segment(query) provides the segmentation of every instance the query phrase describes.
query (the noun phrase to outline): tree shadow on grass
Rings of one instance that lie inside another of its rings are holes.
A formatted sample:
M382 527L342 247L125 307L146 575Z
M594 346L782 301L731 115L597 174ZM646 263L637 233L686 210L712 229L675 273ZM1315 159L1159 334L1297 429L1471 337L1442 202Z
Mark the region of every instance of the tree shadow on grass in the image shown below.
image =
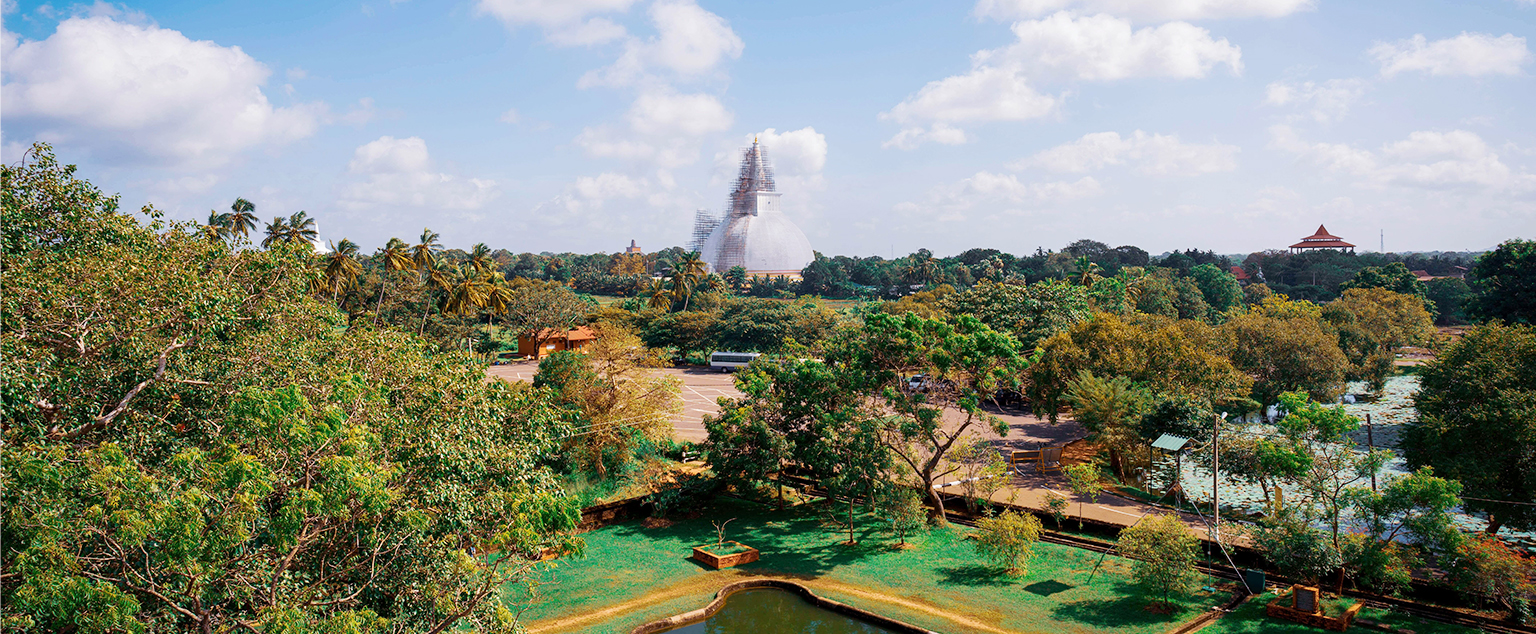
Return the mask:
M945 584L977 587L982 586L1004 586L1011 585L1014 581L1003 570L994 567L979 565L962 565L964 566L944 567L936 569L942 576L940 583Z
M1039 596L1046 597L1074 588L1075 586L1055 580L1047 580L1031 584L1022 588L1026 591Z
M1128 584L1117 584L1112 593L1122 596L1115 599L1088 600L1062 604L1053 608L1052 613L1057 619L1073 621L1100 628L1112 628L1146 626L1171 623L1184 619L1187 615L1187 610L1177 609L1167 614L1147 609L1157 599L1146 595Z

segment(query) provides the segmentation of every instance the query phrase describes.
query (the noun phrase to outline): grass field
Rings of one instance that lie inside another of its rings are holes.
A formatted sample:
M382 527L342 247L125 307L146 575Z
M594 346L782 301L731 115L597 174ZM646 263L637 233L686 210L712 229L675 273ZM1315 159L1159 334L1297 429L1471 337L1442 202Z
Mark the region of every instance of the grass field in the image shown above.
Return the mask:
M1275 598L1274 594L1267 593L1252 598L1231 613L1200 630L1200 634L1317 634L1324 630L1268 617L1265 613L1265 605ZM1453 625L1421 620L1403 613L1369 608L1364 608L1356 619L1368 619L1400 630L1405 629L1418 634L1473 634L1476 630ZM1353 600L1346 599L1340 603L1345 606L1353 604Z
M912 549L893 549L896 540L866 518L857 546L844 546L847 533L825 525L812 507L796 507L781 513L766 506L725 498L703 517L662 528L645 528L638 521L619 524L586 534L586 557L562 562L548 573L538 601L522 615L531 632L623 632L648 621L702 607L727 583L760 575L796 580L823 596L940 632L1049 632L1053 634L1088 632L1159 633L1230 597L1226 592L1195 591L1177 601L1183 608L1171 615L1146 610L1149 601L1130 584L1129 562L1109 556L1089 582L1100 556L1088 551L1039 543L1028 574L1018 579L1004 576L974 553L965 528L936 529L909 539ZM724 537L760 549L761 561L722 571L709 570L688 558L692 546L715 541L716 531L710 522L732 518ZM507 589L514 601L527 597L520 587Z

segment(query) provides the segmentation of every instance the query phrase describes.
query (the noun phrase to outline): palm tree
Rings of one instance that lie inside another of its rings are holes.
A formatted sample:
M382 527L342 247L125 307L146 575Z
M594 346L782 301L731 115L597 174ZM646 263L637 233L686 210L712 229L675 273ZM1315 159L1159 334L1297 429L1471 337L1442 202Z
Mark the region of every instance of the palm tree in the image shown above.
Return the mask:
M716 273L710 273L701 279L696 285L696 289L705 292L718 292L730 288L723 277Z
M671 266L671 282L673 293L684 301L683 311L687 310L695 287L706 274L707 266L701 259L701 255L697 250L682 255L679 260Z
M1080 256L1074 261L1076 281L1080 286L1091 286L1093 282L1102 277L1100 273L1102 269L1098 264L1091 262L1088 256Z
M446 292L452 288L452 283L454 266L440 259L434 259L423 272L423 283L427 297L426 304L418 334L423 333L425 324L433 305L432 296L434 290Z
M289 241L294 242L301 241L312 244L318 235L315 220L307 216L307 212L301 210L290 216L288 220L288 231L290 235Z
M231 219L230 214L221 214L215 211L211 211L207 224L204 229L204 235L211 241L219 241L228 237L231 233Z
M382 301L390 279L390 274L394 272L412 268L413 263L409 255L409 245L398 238L392 237L378 255L382 259L385 270L376 305L374 324L376 325L382 309Z
M264 248L270 248L273 244L283 243L288 241L289 231L287 219L280 217L275 217L272 222L267 223L265 230L266 236L260 245Z
M343 239L340 243L331 246L331 253L326 256L325 277L333 292L333 302L339 295L339 290L344 287L355 286L358 275L362 272L362 268L357 259L359 248L357 244L347 239Z
M231 213L227 214L230 220L229 227L232 233L237 233L243 237L248 236L249 231L253 230L256 225L255 205L244 198L238 198L231 204Z
M428 229L424 229L419 243L411 248L411 257L417 269L424 272L431 268L437 258L437 254L444 249L438 241L441 235Z
M669 309L673 304L674 299L672 294L668 288L666 281L661 279L653 279L648 288L643 292L649 296L648 306L652 308Z
M471 315L486 305L490 289L487 277L482 275L469 266L457 266L452 269L452 275L444 305L445 313L457 315Z
M470 255L469 262L476 271L483 273L493 268L495 263L491 256L491 250L483 243L477 243L472 248Z
M506 313L510 307L515 292L505 278L504 274L497 272L486 274L485 278L488 288L484 306L488 311L487 322L489 326L494 315Z

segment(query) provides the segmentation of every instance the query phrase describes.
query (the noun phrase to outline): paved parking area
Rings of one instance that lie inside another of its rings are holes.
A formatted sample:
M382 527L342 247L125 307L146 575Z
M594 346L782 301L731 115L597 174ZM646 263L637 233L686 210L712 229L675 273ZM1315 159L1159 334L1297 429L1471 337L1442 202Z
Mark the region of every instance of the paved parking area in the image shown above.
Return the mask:
M676 377L682 381L683 410L672 418L675 437L680 440L697 442L705 439L707 435L702 422L703 416L716 414L719 410L715 400L722 396L734 398L740 396L740 392L735 389L732 375L694 367L658 368L658 373ZM530 382L537 369L537 363L529 361L506 365L490 366L487 371L489 375L508 380Z

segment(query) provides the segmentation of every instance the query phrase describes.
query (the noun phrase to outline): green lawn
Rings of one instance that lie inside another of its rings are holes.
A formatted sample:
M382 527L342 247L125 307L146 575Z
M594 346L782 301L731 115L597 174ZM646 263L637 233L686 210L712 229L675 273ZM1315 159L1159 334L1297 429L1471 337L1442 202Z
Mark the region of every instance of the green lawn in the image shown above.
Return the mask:
M860 546L842 546L848 535L825 526L811 506L783 511L724 497L705 517L651 530L633 521L586 534L586 557L563 562L547 574L538 602L522 616L533 632L623 632L647 621L703 607L721 585L752 576L774 576L799 581L823 596L941 632L1161 632L1227 599L1227 593L1194 592L1178 601L1185 608L1174 614L1159 614L1145 609L1149 602L1130 585L1129 563L1109 556L1089 584L1089 574L1101 557L1088 551L1039 543L1029 574L1019 579L1003 576L975 554L964 528L934 530L910 539L915 548L894 550L894 539L871 521L858 531ZM716 540L711 520L731 519L725 537L761 550L760 562L715 572L687 558L692 546ZM578 623L567 619L596 613L605 615ZM507 589L514 600L525 595L521 587Z
M1271 592L1252 598L1233 612L1200 630L1200 634L1317 634L1323 630L1288 621L1268 617L1265 613L1265 605L1276 597ZM1407 629L1419 634L1472 634L1478 630L1430 621L1421 620L1401 612L1364 608L1356 619L1367 619L1399 629ZM1345 607L1353 604L1353 600L1344 599L1339 604ZM1361 629L1357 624L1351 630Z

